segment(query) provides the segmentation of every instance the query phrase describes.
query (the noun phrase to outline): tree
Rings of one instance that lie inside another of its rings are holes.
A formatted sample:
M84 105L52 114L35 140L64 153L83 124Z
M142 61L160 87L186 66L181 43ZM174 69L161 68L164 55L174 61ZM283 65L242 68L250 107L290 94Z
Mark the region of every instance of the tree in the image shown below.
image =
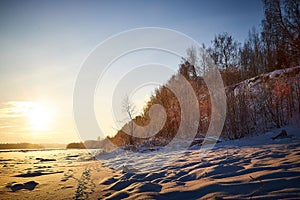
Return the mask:
M211 60L210 56L211 56L207 50L204 43L202 43L202 47L197 50L197 49L193 46L187 49L187 55L186 60L184 57L183 60L183 65L184 63L187 67L188 66L187 72L190 79L191 80L195 80L200 77L205 75L208 70L209 72L209 68Z
M245 79L256 76L261 73L265 71L265 67L266 63L265 54L263 43L263 42L260 35L255 28L251 28L253 29L249 31L248 36L243 45L240 49L240 63L241 67L242 79Z
M132 145L134 144L133 137L134 132L135 128L134 117L136 116L137 112L136 106L132 103L127 95L126 95L122 103L122 110L127 116L129 123L128 121L128 126L125 125L125 128L129 127L130 140L130 144Z
M211 58L209 52L208 52L204 43L202 43L202 47L199 52L200 62L199 70L201 75L203 76L209 71L210 67Z
M266 46L268 65L271 71L276 68L286 68L284 67L299 65L300 63L300 19L299 0L264 0L264 6L265 18L262 22L263 28L262 35Z
M212 47L209 51L213 60L214 60L215 64L217 65L222 69L227 69L230 67L236 67L238 64L238 49L239 43L233 39L233 37L226 32L216 36L212 42Z
M197 51L195 47L193 46L191 47L186 50L187 54L187 60L191 65L196 66L197 64Z
M184 61L181 65L180 63L179 73L184 76L187 80L196 80L198 76L197 75L195 66L191 64L188 60L184 60Z

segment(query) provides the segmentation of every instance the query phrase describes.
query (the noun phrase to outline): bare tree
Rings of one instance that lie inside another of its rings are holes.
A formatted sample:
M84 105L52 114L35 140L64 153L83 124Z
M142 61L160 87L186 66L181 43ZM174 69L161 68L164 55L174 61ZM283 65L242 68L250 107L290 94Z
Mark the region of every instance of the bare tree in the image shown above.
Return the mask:
M122 103L122 112L124 112L127 116L128 124L129 131L130 137L130 145L134 145L133 136L135 128L135 126L134 119L137 113L137 109L135 105L130 100L128 96L129 95L126 95ZM125 128L127 127L125 124Z
M191 47L186 50L187 54L187 60L191 65L196 66L197 64L197 51L195 47L193 46Z
M230 67L236 67L238 63L238 49L239 43L233 39L233 37L226 32L216 36L212 42L213 46L213 48L209 50L214 61L221 69L227 69Z
M242 79L245 79L256 76L265 71L266 62L264 46L263 45L263 41L260 34L259 34L255 28L253 28L248 32L248 37L239 51L240 57L241 71Z

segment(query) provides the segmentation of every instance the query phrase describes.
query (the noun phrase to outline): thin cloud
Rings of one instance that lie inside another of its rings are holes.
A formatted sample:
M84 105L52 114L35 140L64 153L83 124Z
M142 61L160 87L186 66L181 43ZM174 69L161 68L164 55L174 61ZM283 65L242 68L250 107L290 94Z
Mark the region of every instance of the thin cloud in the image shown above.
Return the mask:
M5 102L0 104L0 119L3 118L13 118L26 117L28 113L32 108L34 105L35 104L31 102L15 101L8 101L10 102Z

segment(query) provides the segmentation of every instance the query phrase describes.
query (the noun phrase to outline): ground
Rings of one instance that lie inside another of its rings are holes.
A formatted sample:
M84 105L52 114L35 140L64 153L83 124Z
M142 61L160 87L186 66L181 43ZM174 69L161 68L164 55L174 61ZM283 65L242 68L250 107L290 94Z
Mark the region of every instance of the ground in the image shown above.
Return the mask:
M107 157L100 160L95 160L84 150L67 150L43 152L36 151L20 152L0 152L1 161L0 194L0 199L135 199L258 199L262 198L277 199L281 198L290 199L300 199L300 129L292 126L285 127L288 137L274 140L271 139L283 129L277 129L261 135L232 141L224 141L217 144L213 149L196 147L189 150L171 151L165 152L135 153L121 152L113 157ZM31 190L24 188L13 192L12 185L25 182L34 181L38 184ZM121 173L124 167L135 169L134 173ZM49 159L42 162L40 158Z

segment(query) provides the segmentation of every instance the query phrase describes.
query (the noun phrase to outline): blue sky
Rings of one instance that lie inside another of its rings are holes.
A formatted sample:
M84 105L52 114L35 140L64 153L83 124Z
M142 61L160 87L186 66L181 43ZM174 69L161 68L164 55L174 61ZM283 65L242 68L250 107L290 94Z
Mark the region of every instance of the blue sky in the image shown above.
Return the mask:
M57 114L51 129L44 133L42 137L37 134L31 134L29 129L24 123L24 117L15 118L0 114L0 134L3 141L0 142L24 140L42 142L49 141L45 135L57 138L62 142L78 139L72 115L72 95L77 74L83 61L98 44L110 36L129 29L144 27L162 27L177 30L193 38L200 43L208 45L215 35L226 31L242 43L252 26L259 27L263 16L263 6L261 0L212 0L206 1L202 0L196 1L157 1L114 1L41 1L1 0L0 5L0 89L1 93L0 100L0 113L8 110L7 106L16 105L10 102L38 102L56 110Z

